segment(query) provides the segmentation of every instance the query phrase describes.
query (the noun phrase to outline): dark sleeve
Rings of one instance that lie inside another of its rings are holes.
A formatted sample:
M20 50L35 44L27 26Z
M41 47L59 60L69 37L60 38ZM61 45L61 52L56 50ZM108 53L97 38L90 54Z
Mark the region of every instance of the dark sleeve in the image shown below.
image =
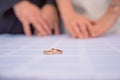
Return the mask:
M46 3L56 5L55 0L46 0Z
M13 5L22 0L0 0L0 15L2 15L13 7Z

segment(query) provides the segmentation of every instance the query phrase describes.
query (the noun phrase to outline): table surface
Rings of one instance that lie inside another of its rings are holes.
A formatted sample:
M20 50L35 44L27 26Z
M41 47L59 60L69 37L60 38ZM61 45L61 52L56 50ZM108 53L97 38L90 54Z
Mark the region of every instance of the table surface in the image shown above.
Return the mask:
M33 80L38 79L47 80L45 79L52 80L81 80L120 80L120 35L108 35L97 38L82 40L78 39L74 39L66 35L55 36L41 37L36 37L34 36L30 37L26 37L23 35L10 35L4 34L6 35L0 35L0 80L4 79L5 80L9 79L13 80L20 79L29 79ZM63 50L64 52L63 54L51 55L44 55L43 52L45 50L50 49L52 48L57 48Z

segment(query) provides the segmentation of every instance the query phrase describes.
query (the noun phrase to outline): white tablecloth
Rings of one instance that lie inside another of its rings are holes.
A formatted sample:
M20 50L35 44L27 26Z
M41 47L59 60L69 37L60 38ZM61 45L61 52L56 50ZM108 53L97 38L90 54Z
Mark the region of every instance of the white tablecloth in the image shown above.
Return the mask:
M66 35L55 36L43 37L36 37L34 36L29 38L22 35L9 35L5 34L7 35L0 35L0 80L18 80L16 79L23 80L28 80L26 79L35 80L85 80L120 80L120 35L110 35L92 39L81 40L79 39L74 39ZM64 53L60 55L44 55L43 52L45 50L50 49L52 48L56 48L61 49L65 52Z

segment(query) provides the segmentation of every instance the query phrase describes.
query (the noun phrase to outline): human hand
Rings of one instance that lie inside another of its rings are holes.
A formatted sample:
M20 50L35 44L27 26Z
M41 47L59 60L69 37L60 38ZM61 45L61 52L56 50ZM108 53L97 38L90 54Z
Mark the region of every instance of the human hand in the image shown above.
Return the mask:
M32 3L31 3L28 1L24 1L20 2L16 4L15 4L13 8L16 15L18 19L19 19L23 26L24 31L26 36L31 36L32 35L30 27L30 24L32 24L35 30L39 31L42 36L49 35L50 34L50 30L47 24L44 19L41 15L41 11L40 8Z
M63 16L64 23L66 27L70 33L73 37L78 38L84 39L85 38L89 38L89 36L88 27L92 27L92 24L93 22L87 18L79 14L75 13L71 14L67 14Z
M59 26L58 14L56 9L53 5L49 4L47 4L41 9L42 15L42 16L45 20L48 25L49 29L50 29L50 33L52 33L53 30L54 32L54 34L57 35L59 34L59 28L58 24ZM39 36L41 34L37 31L34 33Z
M110 7L105 14L96 21L94 23L92 28L89 27L89 31L91 35L91 37L96 37L100 36L104 34L111 29L116 22L120 15L120 7L118 6L113 6L115 7Z
M100 21L96 21L91 29L90 27L89 30L90 36L91 38L100 36L104 34L110 29L111 25L107 24L103 21L99 20Z

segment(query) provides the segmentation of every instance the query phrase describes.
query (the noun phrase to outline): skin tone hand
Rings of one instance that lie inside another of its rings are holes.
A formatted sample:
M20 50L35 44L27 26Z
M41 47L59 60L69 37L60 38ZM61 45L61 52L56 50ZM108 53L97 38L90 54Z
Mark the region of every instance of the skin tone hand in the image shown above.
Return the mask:
M97 36L100 36L107 32L108 30L111 29L111 27L113 27L114 24L115 24L115 22L116 22L120 15L120 6L117 5L117 6L116 5L110 6L109 9L107 11L99 20L95 21L95 23L92 28L89 27L89 31L91 35L91 37L97 37ZM114 0L115 1L115 0ZM117 0L116 1L117 1Z
M92 21L85 17L79 14L75 13L74 14L66 16L64 16L64 23L67 29L71 34L73 37L77 38L86 39L84 38L89 38L89 33L87 28L88 26L91 27L92 25L91 26L92 22Z
M54 34L57 35L59 34L59 25L58 27L59 23L58 18L58 14L56 9L54 5L48 4L46 4L41 10L43 18L44 18L46 22L49 26L51 35L53 30L54 32ZM40 32L36 30L35 33L36 35L40 36Z
M39 31L41 36L45 36L50 34L50 27L48 27L47 23L46 23L44 18L42 17L40 8L37 6L33 4L28 1L22 1L18 3L13 6L14 11L18 19L19 19L23 26L24 32L26 36L31 36L32 34L30 29L30 25L31 23L36 31L37 29L38 33Z
M70 0L56 0L57 3L62 17L64 22L65 26L70 33L73 37L78 38L84 39L85 38L89 38L89 33L87 28L92 26L92 21L85 17L79 14L75 11L74 10L74 9Z

